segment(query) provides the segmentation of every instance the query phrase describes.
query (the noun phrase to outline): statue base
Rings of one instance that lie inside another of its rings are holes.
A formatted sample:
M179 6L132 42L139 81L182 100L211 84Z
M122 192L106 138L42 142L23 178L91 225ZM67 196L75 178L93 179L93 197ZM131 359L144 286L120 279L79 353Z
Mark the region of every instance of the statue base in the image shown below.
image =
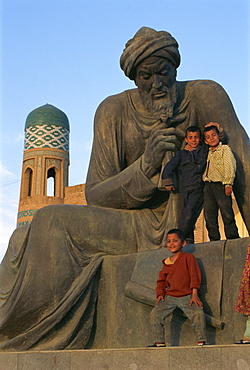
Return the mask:
M67 351L68 350L57 351L31 352L0 352L0 370L21 370L25 369L46 370L99 370L103 369L118 370L129 369L134 370L171 369L190 369L194 370L207 369L215 369L219 370L228 369L248 369L250 366L250 356L249 345L220 345L200 347L196 346L163 348L112 349L100 350L101 349Z

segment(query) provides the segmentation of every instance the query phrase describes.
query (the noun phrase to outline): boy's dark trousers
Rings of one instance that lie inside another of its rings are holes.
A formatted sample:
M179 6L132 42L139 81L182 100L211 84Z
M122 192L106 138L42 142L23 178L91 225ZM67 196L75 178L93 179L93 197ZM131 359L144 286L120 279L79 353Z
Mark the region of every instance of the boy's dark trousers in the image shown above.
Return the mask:
M203 201L204 197L203 192L203 185L195 188L184 189L180 191L180 220L178 228L184 232L185 238L188 243L194 243L194 227L197 220L201 212L203 205Z
M234 239L239 238L238 230L235 222L234 213L232 207L232 197L225 194L225 189L224 185L220 182L205 182L204 189L204 210L206 225L208 232L210 241L220 240L220 237L218 221L218 210L220 209L224 225L225 234L227 239Z

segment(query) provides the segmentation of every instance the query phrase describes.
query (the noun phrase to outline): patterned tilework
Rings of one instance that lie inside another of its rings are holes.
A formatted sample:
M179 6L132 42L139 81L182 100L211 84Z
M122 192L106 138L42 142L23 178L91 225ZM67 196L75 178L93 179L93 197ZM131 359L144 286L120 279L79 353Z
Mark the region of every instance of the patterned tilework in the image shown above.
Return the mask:
M31 223L31 219L30 221L24 221L19 223L18 222L16 226L17 228L23 226L27 224L30 224Z
M54 125L38 125L36 126L31 126L25 129L25 139L24 150L32 149L37 148L49 148L60 149L69 152L69 132L66 128Z
M28 218L30 219L26 220L20 222L17 222L16 228L17 226L17 228L25 225L31 223L33 217L37 210L38 209L30 209L32 210L27 210L19 212L18 211L17 221L23 218Z
M35 212L36 214L37 209L33 209L31 210L27 210L19 212L17 218L18 216L18 219L23 217L34 216Z

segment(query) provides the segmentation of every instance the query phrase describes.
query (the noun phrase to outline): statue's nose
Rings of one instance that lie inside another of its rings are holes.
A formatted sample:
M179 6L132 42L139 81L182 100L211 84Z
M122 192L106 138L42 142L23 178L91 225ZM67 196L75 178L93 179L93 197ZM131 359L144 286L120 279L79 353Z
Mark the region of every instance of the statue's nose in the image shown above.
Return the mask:
M161 87L162 83L160 76L156 75L154 75L153 78L153 82L152 86L157 89L160 87Z

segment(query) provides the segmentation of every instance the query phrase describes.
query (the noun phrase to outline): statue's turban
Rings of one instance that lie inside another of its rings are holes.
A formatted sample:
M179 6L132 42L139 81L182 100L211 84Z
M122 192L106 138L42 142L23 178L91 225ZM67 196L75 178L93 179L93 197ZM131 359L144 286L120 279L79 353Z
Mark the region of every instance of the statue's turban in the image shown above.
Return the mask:
M134 80L136 67L144 60L153 54L165 58L173 64L176 69L180 64L180 54L178 50L178 42L174 39L170 33L163 31L157 31L151 28L145 27L141 27L132 39L127 42L124 49L120 59L120 65L126 76L133 80Z

